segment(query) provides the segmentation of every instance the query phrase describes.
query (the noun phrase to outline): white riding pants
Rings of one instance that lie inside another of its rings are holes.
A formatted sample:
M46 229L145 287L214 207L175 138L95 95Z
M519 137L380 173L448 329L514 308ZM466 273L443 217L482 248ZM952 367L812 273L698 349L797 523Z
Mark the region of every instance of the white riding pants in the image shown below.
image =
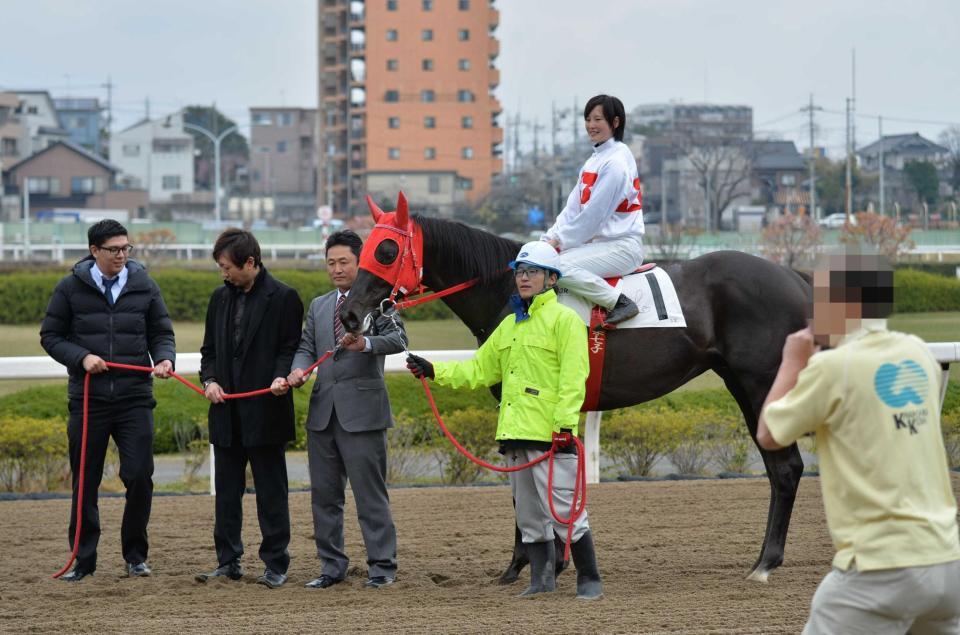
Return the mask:
M603 279L607 277L622 276L632 272L643 263L643 245L641 236L630 236L622 238L593 242L562 251L560 255L560 265L563 274L557 286L610 310L615 304L620 294Z

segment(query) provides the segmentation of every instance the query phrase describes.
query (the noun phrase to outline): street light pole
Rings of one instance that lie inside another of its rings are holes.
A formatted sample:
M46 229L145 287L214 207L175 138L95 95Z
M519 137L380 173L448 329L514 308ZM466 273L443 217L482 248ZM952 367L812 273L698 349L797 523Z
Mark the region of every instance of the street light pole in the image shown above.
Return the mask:
M214 146L214 170L215 168L214 182L215 221L219 224L221 219L220 174L220 144L226 137L238 130L238 126L233 126L225 130L217 136L213 135L209 130L198 125L184 122L183 127L201 133L210 139Z

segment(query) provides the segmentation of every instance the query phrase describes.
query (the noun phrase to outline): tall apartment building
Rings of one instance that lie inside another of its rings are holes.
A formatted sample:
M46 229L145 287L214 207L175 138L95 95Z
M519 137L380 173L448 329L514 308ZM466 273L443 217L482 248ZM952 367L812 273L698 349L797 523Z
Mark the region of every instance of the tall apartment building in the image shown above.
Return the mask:
M319 98L318 201L332 206L335 212L359 212L366 208L362 200L369 192L376 200L391 199L403 188L415 209L449 217L461 205L476 201L488 192L493 176L502 170L501 147L504 132L496 120L502 108L492 93L499 82L499 71L495 66L500 42L493 36L500 17L490 0L319 0Z

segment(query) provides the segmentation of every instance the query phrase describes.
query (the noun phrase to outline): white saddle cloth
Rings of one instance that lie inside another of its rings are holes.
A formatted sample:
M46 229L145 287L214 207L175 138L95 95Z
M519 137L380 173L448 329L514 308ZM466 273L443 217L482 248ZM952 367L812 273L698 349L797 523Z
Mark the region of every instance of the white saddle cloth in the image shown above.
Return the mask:
M629 275L620 279L614 288L633 300L637 305L640 311L638 315L617 325L617 329L663 327L687 327L677 293L671 279L661 268L656 267L649 271ZM571 294L561 287L558 292L560 302L576 311L589 327L593 305L579 296Z

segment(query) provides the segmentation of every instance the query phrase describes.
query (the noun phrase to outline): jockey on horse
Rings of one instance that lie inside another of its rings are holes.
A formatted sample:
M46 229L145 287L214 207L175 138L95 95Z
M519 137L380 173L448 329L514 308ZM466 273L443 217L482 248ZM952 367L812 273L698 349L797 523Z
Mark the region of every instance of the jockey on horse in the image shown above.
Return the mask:
M584 110L585 129L594 145L594 152L581 169L578 182L569 196L565 207L542 238L558 251L563 272L562 287L608 310L604 323L614 325L637 315L639 309L630 298L614 289L602 278L624 275L633 271L643 263L643 225L640 186L635 157L622 141L625 125L625 112L621 100L607 95L598 95L588 101Z

